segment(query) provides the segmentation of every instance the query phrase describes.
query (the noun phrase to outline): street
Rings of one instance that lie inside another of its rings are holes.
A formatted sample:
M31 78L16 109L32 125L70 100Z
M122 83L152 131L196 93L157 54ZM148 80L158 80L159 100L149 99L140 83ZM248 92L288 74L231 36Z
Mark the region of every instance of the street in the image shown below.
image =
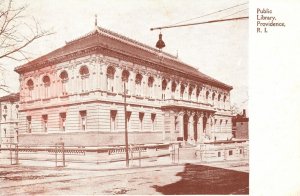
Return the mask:
M160 166L141 168L94 170L84 169L76 169L44 167L0 165L0 185L1 195L86 195L91 194L98 195L133 194L131 195L160 194L249 194L249 181L248 162L244 162L232 161L233 162L211 163L208 165L201 165L197 163L189 163L177 165Z

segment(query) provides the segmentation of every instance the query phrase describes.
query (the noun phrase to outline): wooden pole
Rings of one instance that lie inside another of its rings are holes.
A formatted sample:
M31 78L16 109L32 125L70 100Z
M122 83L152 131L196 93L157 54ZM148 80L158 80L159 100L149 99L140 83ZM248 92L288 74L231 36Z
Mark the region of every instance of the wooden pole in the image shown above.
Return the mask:
M127 113L126 100L126 82L124 78L124 105L125 121L125 142L126 158L126 167L129 167L129 159L128 144L128 137L127 122L127 115L126 117Z

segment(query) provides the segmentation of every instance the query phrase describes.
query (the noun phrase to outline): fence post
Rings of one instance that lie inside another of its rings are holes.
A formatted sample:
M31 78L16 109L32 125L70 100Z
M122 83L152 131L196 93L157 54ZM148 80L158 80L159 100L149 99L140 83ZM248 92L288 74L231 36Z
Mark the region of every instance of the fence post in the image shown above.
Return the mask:
M178 147L178 157L177 164L179 164L179 144Z
M9 147L10 151L10 156L11 166L13 164L12 161L12 150L11 149L12 147L10 143L10 149Z
M139 167L141 167L141 148L139 148Z
M55 144L55 164L57 168L57 144Z
M63 167L65 167L65 152L64 143L62 143L62 154L63 158L62 156L63 160Z
M18 151L19 151L18 148L18 144L16 144L16 164L19 164Z

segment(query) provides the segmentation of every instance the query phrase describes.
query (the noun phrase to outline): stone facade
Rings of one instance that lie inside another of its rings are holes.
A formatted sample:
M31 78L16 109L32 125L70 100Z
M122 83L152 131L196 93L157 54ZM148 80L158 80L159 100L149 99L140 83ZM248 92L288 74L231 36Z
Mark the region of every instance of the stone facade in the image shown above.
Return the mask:
M94 31L82 37L67 43L65 46L24 65L17 67L16 72L20 73L20 90L21 100L19 131L20 143L25 145L38 144L52 144L63 141L68 145L83 145L88 146L111 145L124 145L125 117L128 125L129 137L129 143L158 143L174 141L180 137L184 140L190 141L217 140L230 139L232 131L230 104L230 91L232 87L203 74L196 69L179 61L176 57L172 56L118 34L96 26ZM126 116L124 110L124 87L125 85L127 111Z
M0 121L0 141L1 147L8 147L11 145L9 144L17 143L18 128L19 116L19 94L17 93L13 93L2 97L0 97L0 116L1 120Z

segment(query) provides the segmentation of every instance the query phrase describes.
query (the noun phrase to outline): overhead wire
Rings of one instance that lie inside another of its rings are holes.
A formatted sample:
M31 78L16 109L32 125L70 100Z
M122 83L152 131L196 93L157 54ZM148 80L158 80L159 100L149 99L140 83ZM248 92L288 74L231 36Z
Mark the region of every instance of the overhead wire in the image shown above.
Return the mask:
M219 19L224 19L224 18L234 15L243 11L248 10L248 8L242 10L240 10L232 14L227 15Z
M172 25L176 25L181 23L186 22L197 19L211 15L225 11L233 8L248 4L248 2L247 2L240 4L236 5L223 9L213 12L206 14L200 16L185 20L172 24Z

